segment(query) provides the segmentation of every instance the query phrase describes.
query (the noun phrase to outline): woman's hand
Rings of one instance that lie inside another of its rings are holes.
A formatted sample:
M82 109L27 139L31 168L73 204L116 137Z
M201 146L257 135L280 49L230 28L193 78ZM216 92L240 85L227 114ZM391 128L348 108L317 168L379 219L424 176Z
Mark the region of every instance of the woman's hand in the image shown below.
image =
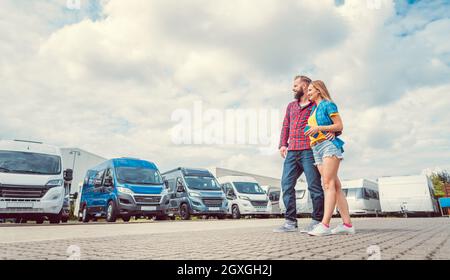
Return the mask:
M319 127L317 126L311 126L305 133L306 136L310 136L315 135L319 132Z

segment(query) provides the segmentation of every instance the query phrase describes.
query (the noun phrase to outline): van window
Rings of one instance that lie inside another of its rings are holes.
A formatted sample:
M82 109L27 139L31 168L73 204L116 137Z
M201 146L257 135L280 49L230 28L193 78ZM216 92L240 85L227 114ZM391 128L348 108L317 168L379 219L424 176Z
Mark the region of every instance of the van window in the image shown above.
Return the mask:
M239 193L246 194L265 194L265 191L258 185L260 184L249 182L234 182L234 185L236 189Z
M173 177L172 179L169 179L167 180L168 184L168 192L171 193L175 192L176 186L176 181Z
M191 176L185 176L185 180L187 184L188 188L195 190L221 190L220 186L215 179L215 178L211 177Z
M280 191L270 191L269 194L269 199L272 201L279 201L280 197Z
M137 167L116 167L116 174L118 182L123 184L127 183L131 184L150 185L159 185L163 184L161 176L158 170L149 168Z
M57 175L61 173L61 160L59 156L53 155L44 154L36 153L20 152L12 151L0 151L0 172L8 173L31 174L53 175Z
M306 191L304 190L296 190L296 199L303 199L305 195Z
M98 171L95 177L94 183L94 185L96 181L100 183L99 184L97 187L99 187L103 185L103 181L105 170L100 170L102 171Z

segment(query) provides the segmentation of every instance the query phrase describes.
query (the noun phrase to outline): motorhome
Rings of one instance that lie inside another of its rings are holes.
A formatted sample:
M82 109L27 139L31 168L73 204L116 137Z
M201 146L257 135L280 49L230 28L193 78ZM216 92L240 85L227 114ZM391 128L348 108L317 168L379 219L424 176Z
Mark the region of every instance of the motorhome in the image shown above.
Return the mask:
M381 212L380 200L379 195L378 186L377 182L366 179L358 179L356 180L346 180L342 181L342 190L346 196L349 208L350 215L374 215L378 216Z
M193 216L212 216L221 219L226 218L227 212L228 202L216 178L206 169L178 167L162 174L164 182L168 185L169 203L167 213L172 218L179 216L184 220L188 220Z
M58 147L44 144L40 142L17 140L0 140L0 218L12 218L18 221L22 221L33 220L40 224L47 218L51 224L60 223L63 213L63 203L68 191L65 187L65 181L71 181L70 172L64 171L62 167L61 151Z
M157 167L153 162L132 158L115 158L107 161L88 170L82 186L79 210L81 213L81 218L83 222L89 222L90 220L105 217L108 222L115 222L120 217L123 221L128 222L132 216L139 217L143 216L160 218L165 216L168 201L166 196L167 190Z
M416 175L412 176L383 177L378 179L380 201L382 213L401 213L405 215L420 215L431 216L437 214L439 211L438 205L433 190L433 185L429 177L425 175Z
M229 206L228 210L234 219L238 219L242 216L266 216L270 215L272 211L269 198L264 190L260 186L256 180L252 177L244 176L226 176L218 178L218 179L226 195L229 202Z
M264 185L266 186L261 186L261 187L266 193L269 199L269 201L271 205L271 215L275 216L279 216L281 215L280 200L281 188L279 187Z

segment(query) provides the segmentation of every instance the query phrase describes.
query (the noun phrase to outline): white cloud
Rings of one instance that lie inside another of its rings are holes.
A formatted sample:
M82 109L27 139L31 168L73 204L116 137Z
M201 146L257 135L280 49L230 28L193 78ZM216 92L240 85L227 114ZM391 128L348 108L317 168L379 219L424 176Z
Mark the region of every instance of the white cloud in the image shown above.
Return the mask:
M395 16L395 5L385 0L380 10L370 10L358 0L348 1L343 6L335 7L332 1L287 1L282 4L275 0L253 1L172 1L116 0L104 1L101 13L105 18L92 21L87 11L81 12L64 10L65 1L3 1L0 16L6 19L0 22L0 49L4 55L0 59L0 91L2 102L0 129L2 138L31 138L65 146L78 146L108 157L130 155L154 160L164 169L182 165L206 167L220 166L280 177L282 161L278 154L261 153L258 146L219 145L197 146L175 146L170 139L171 115L175 109L191 109L195 101L201 100L206 108L277 109L284 110L291 97L291 79L297 73L305 73L326 82L340 107L345 123L346 158L342 171L344 177L380 176L390 174L418 172L426 167L445 164L449 157L449 120L450 46L445 36L450 24L441 7L419 10L413 7L402 17ZM428 23L428 16L442 16Z

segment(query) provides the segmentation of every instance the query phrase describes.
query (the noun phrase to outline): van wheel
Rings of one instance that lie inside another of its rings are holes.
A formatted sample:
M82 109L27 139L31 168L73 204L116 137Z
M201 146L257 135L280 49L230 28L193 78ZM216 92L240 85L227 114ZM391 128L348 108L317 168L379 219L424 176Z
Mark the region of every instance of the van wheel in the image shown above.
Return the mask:
M129 222L131 218L130 216L122 216L122 220L125 222Z
M48 217L49 219L50 224L59 224L61 220L61 211L59 214L53 215L52 215Z
M36 221L36 224L43 224L44 223L44 219L45 218L41 217L39 218L38 218L34 221Z
M190 215L188 205L186 204L182 204L180 208L180 215L182 220L188 220L190 219Z
M233 205L232 210L232 218L235 219L240 219L241 217L241 216L238 205Z
M159 221L166 220L169 218L165 215L157 215L156 217L155 215L155 220Z
M115 203L113 201L109 201L107 208L106 221L112 223L110 222L115 222L117 218L117 213ZM128 217L128 222L130 218L131 217ZM124 220L125 222L125 219Z
M84 206L83 207L81 219L82 222L84 223L88 223L90 219L90 217L87 210L87 206L86 205Z

